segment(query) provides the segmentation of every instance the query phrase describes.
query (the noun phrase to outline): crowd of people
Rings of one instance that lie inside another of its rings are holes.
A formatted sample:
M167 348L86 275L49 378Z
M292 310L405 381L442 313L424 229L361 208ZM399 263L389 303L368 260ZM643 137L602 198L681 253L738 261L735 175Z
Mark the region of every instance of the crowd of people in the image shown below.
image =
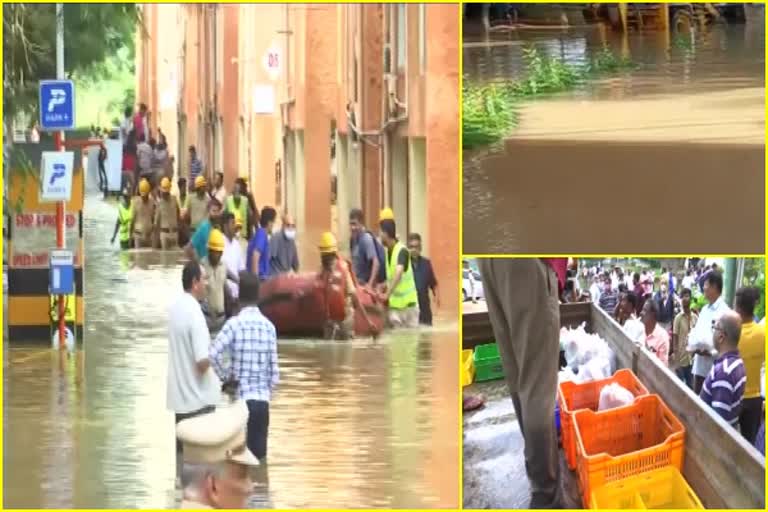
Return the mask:
M562 491L556 427L553 420L558 377L560 315L559 304L574 302L592 301L620 324L628 338L650 351L709 407L763 454L765 450L764 396L765 320L754 317L762 291L755 287L741 287L735 291L734 311L724 302L722 270L715 264L694 264L679 274L662 268L660 274L648 269L630 273L621 268L578 267L578 261L561 258L528 259L478 259L490 319L516 415L525 443L526 472L531 484L530 508L577 508ZM464 411L481 408L485 401L480 395L464 395ZM710 339L711 350L690 349L689 340Z
M618 322L630 339L646 348L668 367L709 406L733 426L751 443L764 450L764 431L758 436L758 430L763 429L761 378L765 357L765 319L755 318L755 309L762 293L757 287L741 287L735 291L734 311L723 300L723 279L721 269L715 264L689 265L684 272L677 274L664 268L657 274L649 269L629 273L620 267L610 269L584 268L579 272L570 270L561 298L562 303L590 299ZM689 345L689 339L712 339L712 350Z

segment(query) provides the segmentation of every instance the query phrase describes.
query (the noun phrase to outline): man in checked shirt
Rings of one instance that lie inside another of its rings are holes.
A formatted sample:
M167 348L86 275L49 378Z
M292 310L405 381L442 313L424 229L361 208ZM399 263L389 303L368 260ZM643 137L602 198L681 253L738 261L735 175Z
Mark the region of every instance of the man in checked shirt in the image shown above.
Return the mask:
M239 398L246 401L249 412L246 443L248 448L263 464L266 460L269 419L269 404L272 393L279 382L279 371L277 349L276 330L273 324L262 314L257 306L259 291L259 280L257 275L246 272L240 272L239 298L241 309L238 315L231 318L226 322L210 347L209 356L212 366L222 382L237 380ZM228 366L223 363L225 353L228 357Z

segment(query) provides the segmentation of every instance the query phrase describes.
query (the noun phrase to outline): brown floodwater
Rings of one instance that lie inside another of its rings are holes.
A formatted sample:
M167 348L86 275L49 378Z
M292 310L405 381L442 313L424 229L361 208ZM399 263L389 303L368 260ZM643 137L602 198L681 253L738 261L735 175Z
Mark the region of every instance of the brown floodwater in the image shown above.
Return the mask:
M166 308L180 290L180 253L136 252L122 254L108 242L115 222L116 207L92 194L87 199L85 212L86 262L84 289L86 309L85 349L68 358L46 349L4 347L4 507L9 508L164 508L176 506L180 494L174 490L174 435L172 414L166 410L165 384L167 363ZM456 318L439 320L434 328L387 333L376 341L329 342L307 339L279 341L281 385L272 402L269 441L269 466L258 472L252 508L456 508L459 504L459 440L457 326Z
M687 41L659 32L633 32L625 36L598 25L562 30L523 30L464 38L464 79L478 84L520 78L524 72L523 48L531 43L545 53L579 65L605 47L632 59L638 68L585 84L574 90L520 103L518 127L503 141L491 147L464 151L463 176L463 252L472 254L497 253L762 253L764 245L764 134L765 130L764 19L746 24L708 27Z

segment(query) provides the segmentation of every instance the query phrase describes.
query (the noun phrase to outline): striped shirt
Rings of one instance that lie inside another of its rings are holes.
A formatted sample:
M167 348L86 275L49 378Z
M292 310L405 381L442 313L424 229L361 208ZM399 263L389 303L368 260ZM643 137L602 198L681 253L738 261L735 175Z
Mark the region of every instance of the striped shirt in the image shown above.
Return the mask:
M236 317L229 318L210 347L209 356L212 366L222 382L233 378L239 382L239 398L246 400L270 401L272 392L279 382L279 371L277 349L276 330L274 326L260 311L258 307L245 307ZM223 365L223 354L229 355L229 364L227 368Z
M742 398L746 384L746 373L743 361L738 351L729 351L716 359L703 385L700 397L706 404L710 406L722 417L734 427L738 424L741 408Z
M196 157L190 160L190 181L193 183L195 179L203 173L203 162L198 158Z
M618 292L611 289L609 290L604 290L601 294L598 303L601 308L607 313L612 316L618 302Z

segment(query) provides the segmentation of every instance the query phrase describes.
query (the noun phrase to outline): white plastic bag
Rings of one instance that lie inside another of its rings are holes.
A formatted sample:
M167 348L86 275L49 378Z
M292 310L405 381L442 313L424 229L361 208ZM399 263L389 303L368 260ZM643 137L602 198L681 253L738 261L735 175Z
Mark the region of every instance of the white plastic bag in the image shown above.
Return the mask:
M694 329L689 335L686 348L689 352L702 351L706 351L710 352L714 351L714 344L712 332L702 328Z
M570 381L576 381L576 376L570 368L566 366L565 368L558 373L558 383Z
M611 365L609 360L604 357L600 356L591 359L585 364L579 367L579 370L575 380L576 382L581 383L604 379L611 376Z
M634 395L628 390L617 383L612 383L603 387L600 393L598 411L606 410L632 404L634 401Z

